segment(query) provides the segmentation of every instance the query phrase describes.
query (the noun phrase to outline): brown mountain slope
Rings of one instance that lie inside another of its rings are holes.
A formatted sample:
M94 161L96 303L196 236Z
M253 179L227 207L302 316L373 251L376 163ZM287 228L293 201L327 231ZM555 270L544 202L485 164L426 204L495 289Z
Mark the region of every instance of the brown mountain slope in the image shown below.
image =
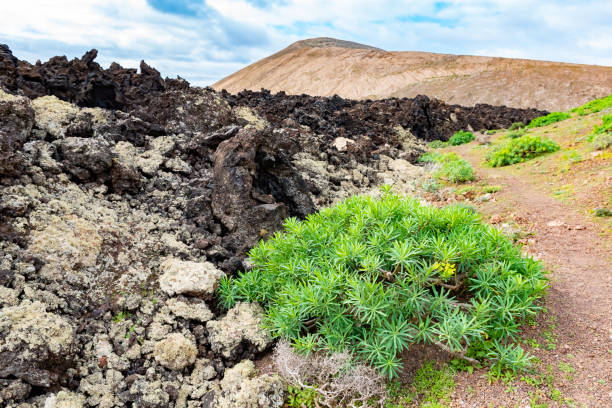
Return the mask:
M413 97L418 94L425 94L452 103L467 105L482 103L515 107L532 107L549 110L567 110L593 99L612 93L612 67L505 58L439 54L420 52L389 52L360 44L327 38L319 38L297 42L279 52L252 64L214 84L216 90L226 89L233 93L246 89L257 90L265 87L273 92L284 91L290 94L305 94L327 96L337 94L345 98L362 99L376 99L390 97Z

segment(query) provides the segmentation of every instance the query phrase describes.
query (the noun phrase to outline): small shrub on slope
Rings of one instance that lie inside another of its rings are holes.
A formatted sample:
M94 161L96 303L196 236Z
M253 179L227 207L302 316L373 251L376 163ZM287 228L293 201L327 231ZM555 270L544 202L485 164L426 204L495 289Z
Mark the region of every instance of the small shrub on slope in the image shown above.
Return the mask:
M545 126L570 118L572 116L568 113L564 112L552 112L550 114L536 118L531 121L527 127L530 128L535 128Z
M515 139L525 135L526 133L527 135L527 130L523 128L524 129L522 129L511 131L506 134L506 138L513 139Z
M450 146L449 145L449 143L441 140L434 140L430 142L429 141L428 146L431 148L436 149L446 147Z
M523 122L514 122L509 128L509 130L517 130L522 128L526 126L525 125Z
M602 124L594 127L593 132L591 136L594 148L599 150L603 150L611 146L612 146L612 113L602 117Z
M515 139L512 139L494 148L492 152L486 158L488 163L494 167L499 167L522 162L541 155L559 150L560 146L556 143L548 139L544 139L538 136L528 134Z
M424 154L420 159L421 162L437 163L441 166L434 174L436 178L447 180L454 183L463 183L467 181L471 181L475 178L473 169L469 162L463 159L454 152L444 154L432 152Z
M473 140L475 138L472 132L464 131L458 131L453 134L449 140L450 145L455 146L464 144L468 143Z
M571 112L576 113L581 116L592 113L596 113L608 108L612 108L612 94L609 96L591 101L579 107L572 109Z
M357 358L369 363L383 375L393 378L401 372L402 365L398 355L415 343L428 343L462 356L470 345L496 341L506 351L518 334L521 323L538 311L537 301L547 287L541 263L524 256L500 231L481 222L480 217L471 211L453 206L440 209L420 204L417 200L395 195L385 188L381 199L365 196L354 196L332 207L310 215L303 222L290 217L285 221L283 230L267 241L262 241L248 253L254 269L222 280L219 291L221 303L227 308L239 301L260 302L266 311L266 325L273 336L289 340L297 351L304 353L319 351L329 353L347 351Z

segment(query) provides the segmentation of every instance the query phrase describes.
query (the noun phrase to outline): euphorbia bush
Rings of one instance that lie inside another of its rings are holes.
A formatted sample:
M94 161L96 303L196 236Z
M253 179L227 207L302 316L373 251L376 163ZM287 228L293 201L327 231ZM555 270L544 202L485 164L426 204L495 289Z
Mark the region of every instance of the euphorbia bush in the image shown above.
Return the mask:
M547 115L538 117L534 119L528 124L527 128L535 128L545 126L562 121L571 117L570 113L562 112L553 112Z
M493 148L486 158L488 163L494 167L500 167L522 162L542 155L548 153L554 152L559 150L560 146L552 140L529 134L528 134L509 140L504 143Z
M472 132L466 131L457 131L450 137L449 141L450 145L455 146L463 144L468 143L473 140L475 138Z
M429 343L466 358L464 353L471 344L490 345L488 356L495 361L500 354L520 356L514 361L503 361L508 365L523 366L529 357L522 353L510 353L515 349L510 343L518 334L521 323L539 310L536 301L544 292L546 285L543 268L539 262L525 256L498 230L483 223L478 215L469 209L456 206L437 208L421 204L415 199L395 195L384 189L382 197L355 196L307 217L303 222L290 217L285 222L283 231L260 243L248 253L254 267L234 278L224 278L219 290L222 304L228 308L238 301L260 302L266 310L266 324L273 336L288 339L298 351L306 353L317 351L329 352L346 351L367 362L389 377L397 376L401 369L399 354L415 343Z

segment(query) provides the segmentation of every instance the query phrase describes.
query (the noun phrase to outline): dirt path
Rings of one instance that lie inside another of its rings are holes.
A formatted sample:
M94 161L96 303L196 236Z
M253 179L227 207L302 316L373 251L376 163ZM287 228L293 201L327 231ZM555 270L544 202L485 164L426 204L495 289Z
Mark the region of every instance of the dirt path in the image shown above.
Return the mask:
M612 251L609 237L600 231L597 225L579 212L549 195L543 188L527 179L514 176L511 168L494 169L482 167L482 156L469 145L453 149L472 163L479 179L503 187L489 201L477 204L482 213L491 217L491 222L499 224L509 222L518 224L521 230L530 233L525 246L526 251L543 261L550 271L550 287L545 306L548 312L540 316L535 327L526 329L524 347L543 362L538 367L539 375L532 375L531 385L520 379L488 385L486 370L480 370L474 375L459 375L452 405L459 407L552 407L556 406L583 407L612 407Z

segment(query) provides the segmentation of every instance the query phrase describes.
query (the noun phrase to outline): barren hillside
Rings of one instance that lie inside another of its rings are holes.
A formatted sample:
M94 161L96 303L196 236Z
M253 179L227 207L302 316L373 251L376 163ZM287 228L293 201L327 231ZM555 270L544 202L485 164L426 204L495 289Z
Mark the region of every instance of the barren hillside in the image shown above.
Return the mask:
M422 94L441 99L449 103L472 105L479 103L517 107L532 107L549 110L566 110L595 98L612 93L612 67L505 58L439 54L420 52L390 52L355 43L327 38L319 38L297 42L279 52L252 64L214 84L216 90L226 89L233 93L246 89L255 90L266 88L273 92L284 91L290 94L303 94L329 96L336 94L346 98L359 99L376 99L392 97L412 97Z

